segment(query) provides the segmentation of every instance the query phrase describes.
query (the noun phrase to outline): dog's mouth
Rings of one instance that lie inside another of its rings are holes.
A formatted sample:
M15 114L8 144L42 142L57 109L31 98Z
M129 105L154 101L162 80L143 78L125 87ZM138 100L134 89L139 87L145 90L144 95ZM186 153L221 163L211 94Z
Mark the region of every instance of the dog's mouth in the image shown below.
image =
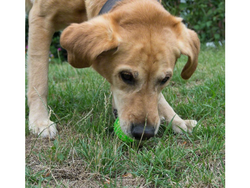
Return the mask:
M138 140L142 139L143 140L147 140L155 135L155 131L156 133L154 126L150 125L145 126L145 124L144 123L140 123L136 124L132 123L130 128L128 129L130 130L123 130L126 135L130 136L130 137L135 139ZM118 117L118 110L114 108L113 109L113 114L115 119L119 118Z
M117 109L113 109L113 114L116 120L118 117L118 113Z

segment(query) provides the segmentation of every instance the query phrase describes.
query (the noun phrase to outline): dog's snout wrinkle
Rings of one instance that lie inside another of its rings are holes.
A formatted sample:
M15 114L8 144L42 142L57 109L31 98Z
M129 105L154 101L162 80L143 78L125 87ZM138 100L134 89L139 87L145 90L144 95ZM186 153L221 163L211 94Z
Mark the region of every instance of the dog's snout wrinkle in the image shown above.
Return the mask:
M146 140L154 136L155 134L155 128L154 128L150 126L145 126L145 124L133 124L131 128L131 133L134 138L138 140L143 139L141 140Z

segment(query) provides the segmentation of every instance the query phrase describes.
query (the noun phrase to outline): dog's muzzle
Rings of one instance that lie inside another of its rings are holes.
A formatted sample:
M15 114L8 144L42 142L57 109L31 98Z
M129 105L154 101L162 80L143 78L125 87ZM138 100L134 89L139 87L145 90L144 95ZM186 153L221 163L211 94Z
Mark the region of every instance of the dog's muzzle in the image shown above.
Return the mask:
M134 138L138 140L146 140L154 136L155 134L155 128L152 127L144 124L133 124L131 128L131 133Z
M151 126L143 124L132 124L131 127L131 133L133 137L137 140L146 140L154 136L155 134L155 128L154 128ZM118 113L117 109L113 109L113 114L116 120L118 117Z

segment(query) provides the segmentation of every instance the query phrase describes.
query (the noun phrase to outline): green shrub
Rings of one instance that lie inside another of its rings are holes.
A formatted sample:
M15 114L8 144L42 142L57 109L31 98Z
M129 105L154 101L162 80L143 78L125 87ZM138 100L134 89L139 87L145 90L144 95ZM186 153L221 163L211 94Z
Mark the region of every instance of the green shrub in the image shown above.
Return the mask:
M60 33L62 32L56 32L53 37L50 48L50 61L54 62L54 60L55 62L58 58L60 62L67 61L67 54L66 50L61 47L60 42Z
M162 0L163 6L172 14L184 18L184 23L186 23L187 27L192 29L196 31L200 38L201 42L216 42L225 40L225 0L186 0L185 2L178 0L179 1L173 0Z

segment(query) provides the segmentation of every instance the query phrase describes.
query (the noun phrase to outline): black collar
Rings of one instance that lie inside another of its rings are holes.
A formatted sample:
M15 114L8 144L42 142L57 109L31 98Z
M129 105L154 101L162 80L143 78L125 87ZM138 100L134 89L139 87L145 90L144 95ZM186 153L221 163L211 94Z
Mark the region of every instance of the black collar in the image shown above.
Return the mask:
M100 11L98 15L101 15L106 13L110 11L115 4L120 1L122 0L107 0L107 1L104 5ZM158 2L160 1L158 0L157 0Z

